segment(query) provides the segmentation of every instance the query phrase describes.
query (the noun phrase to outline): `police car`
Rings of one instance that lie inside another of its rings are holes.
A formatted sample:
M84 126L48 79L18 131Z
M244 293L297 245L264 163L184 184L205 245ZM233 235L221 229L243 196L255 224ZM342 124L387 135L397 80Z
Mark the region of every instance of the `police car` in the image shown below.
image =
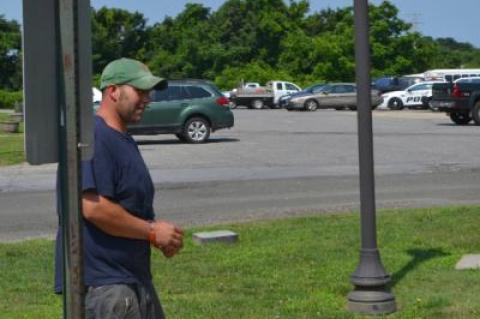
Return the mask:
M414 84L402 91L395 91L389 92L382 94L383 100L382 104L379 105L378 108L400 110L405 107L412 108L420 108L429 109L429 102L432 96L432 87L433 83L437 83L440 81L427 81Z

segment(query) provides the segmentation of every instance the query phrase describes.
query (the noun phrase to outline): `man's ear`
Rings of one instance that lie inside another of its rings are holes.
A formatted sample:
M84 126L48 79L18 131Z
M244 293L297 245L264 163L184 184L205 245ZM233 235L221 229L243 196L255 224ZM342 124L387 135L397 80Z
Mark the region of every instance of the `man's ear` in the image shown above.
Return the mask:
M113 101L116 102L119 100L120 94L120 90L119 86L113 85L106 88L106 93L108 98Z

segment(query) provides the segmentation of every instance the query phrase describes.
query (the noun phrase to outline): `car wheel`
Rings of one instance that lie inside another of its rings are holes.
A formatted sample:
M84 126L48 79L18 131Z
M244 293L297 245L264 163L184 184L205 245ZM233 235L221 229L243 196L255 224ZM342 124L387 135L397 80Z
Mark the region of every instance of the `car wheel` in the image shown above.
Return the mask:
M404 107L403 103L400 98L394 97L388 101L388 107L393 110L402 110Z
M468 112L453 112L449 114L452 121L456 124L460 125L464 125L468 124L471 120L472 119Z
M262 109L264 106L264 104L262 100L260 99L254 99L251 103L252 108L257 109Z
M473 109L472 112L472 116L474 121L476 125L480 125L480 100L478 100L475 104Z
M230 109L236 109L238 105L234 102L230 101L229 105L228 105Z
M421 98L422 104L422 108L425 109L429 109L429 106L431 98L426 96L424 96Z
M348 109L352 111L356 111L357 109L357 107L355 106L348 106Z
M318 104L315 100L309 99L311 100L307 100L304 104L304 109L307 111L316 111L318 108Z
M192 143L203 143L209 138L211 130L210 125L204 118L199 117L195 117L188 120L187 121L184 126L183 136L187 142Z

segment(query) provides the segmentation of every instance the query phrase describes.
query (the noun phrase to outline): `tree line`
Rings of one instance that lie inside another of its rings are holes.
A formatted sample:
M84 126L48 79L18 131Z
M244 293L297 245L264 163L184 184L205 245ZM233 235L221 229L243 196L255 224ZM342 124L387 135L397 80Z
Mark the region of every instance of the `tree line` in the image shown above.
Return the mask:
M92 35L94 84L98 82L101 71L108 62L119 57L130 57L144 61L156 73L169 79L190 78L200 78L212 80L222 89L231 89L242 79L263 82L273 79L290 80L302 86L318 82L354 80L354 34L353 7L348 7L310 12L309 0L290 0L288 4L283 0L227 0L216 11L197 3L186 4L182 12L174 17L165 17L162 21L150 25L142 13L113 8L92 9ZM434 39L413 30L412 25L398 17L398 9L387 0L378 5L369 5L372 77L418 73L435 68L480 67L480 50L469 43L460 43L451 38ZM8 91L21 90L21 38L19 22L7 20L0 14L0 89Z

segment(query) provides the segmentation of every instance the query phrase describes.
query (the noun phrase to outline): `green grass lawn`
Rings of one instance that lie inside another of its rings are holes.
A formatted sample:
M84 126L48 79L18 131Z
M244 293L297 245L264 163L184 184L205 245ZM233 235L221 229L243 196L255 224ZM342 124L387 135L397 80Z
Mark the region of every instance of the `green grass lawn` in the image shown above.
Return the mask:
M359 237L359 215L350 213L239 224L188 230L185 250L174 259L166 260L155 252L153 262L154 281L160 293L168 318L190 318L207 319L220 318L238 319L293 318L361 318L346 311L346 295L353 289L348 279L358 263ZM378 240L384 265L392 275L392 288L399 310L388 318L417 318L447 319L458 318L480 318L480 271L455 271L454 266L462 255L468 253L480 253L480 207L458 207L406 210L389 210L378 213ZM53 274L53 242L48 240L36 240L19 243L0 244L0 318L60 318L62 309L61 298L52 294ZM192 231L229 228L239 234L239 243L232 245L219 244L203 246L195 245L191 240Z
M24 150L24 126L21 122L19 133L6 133L0 132L0 166L11 165L20 163L25 161ZM4 113L0 113L0 121L8 119L8 115Z

